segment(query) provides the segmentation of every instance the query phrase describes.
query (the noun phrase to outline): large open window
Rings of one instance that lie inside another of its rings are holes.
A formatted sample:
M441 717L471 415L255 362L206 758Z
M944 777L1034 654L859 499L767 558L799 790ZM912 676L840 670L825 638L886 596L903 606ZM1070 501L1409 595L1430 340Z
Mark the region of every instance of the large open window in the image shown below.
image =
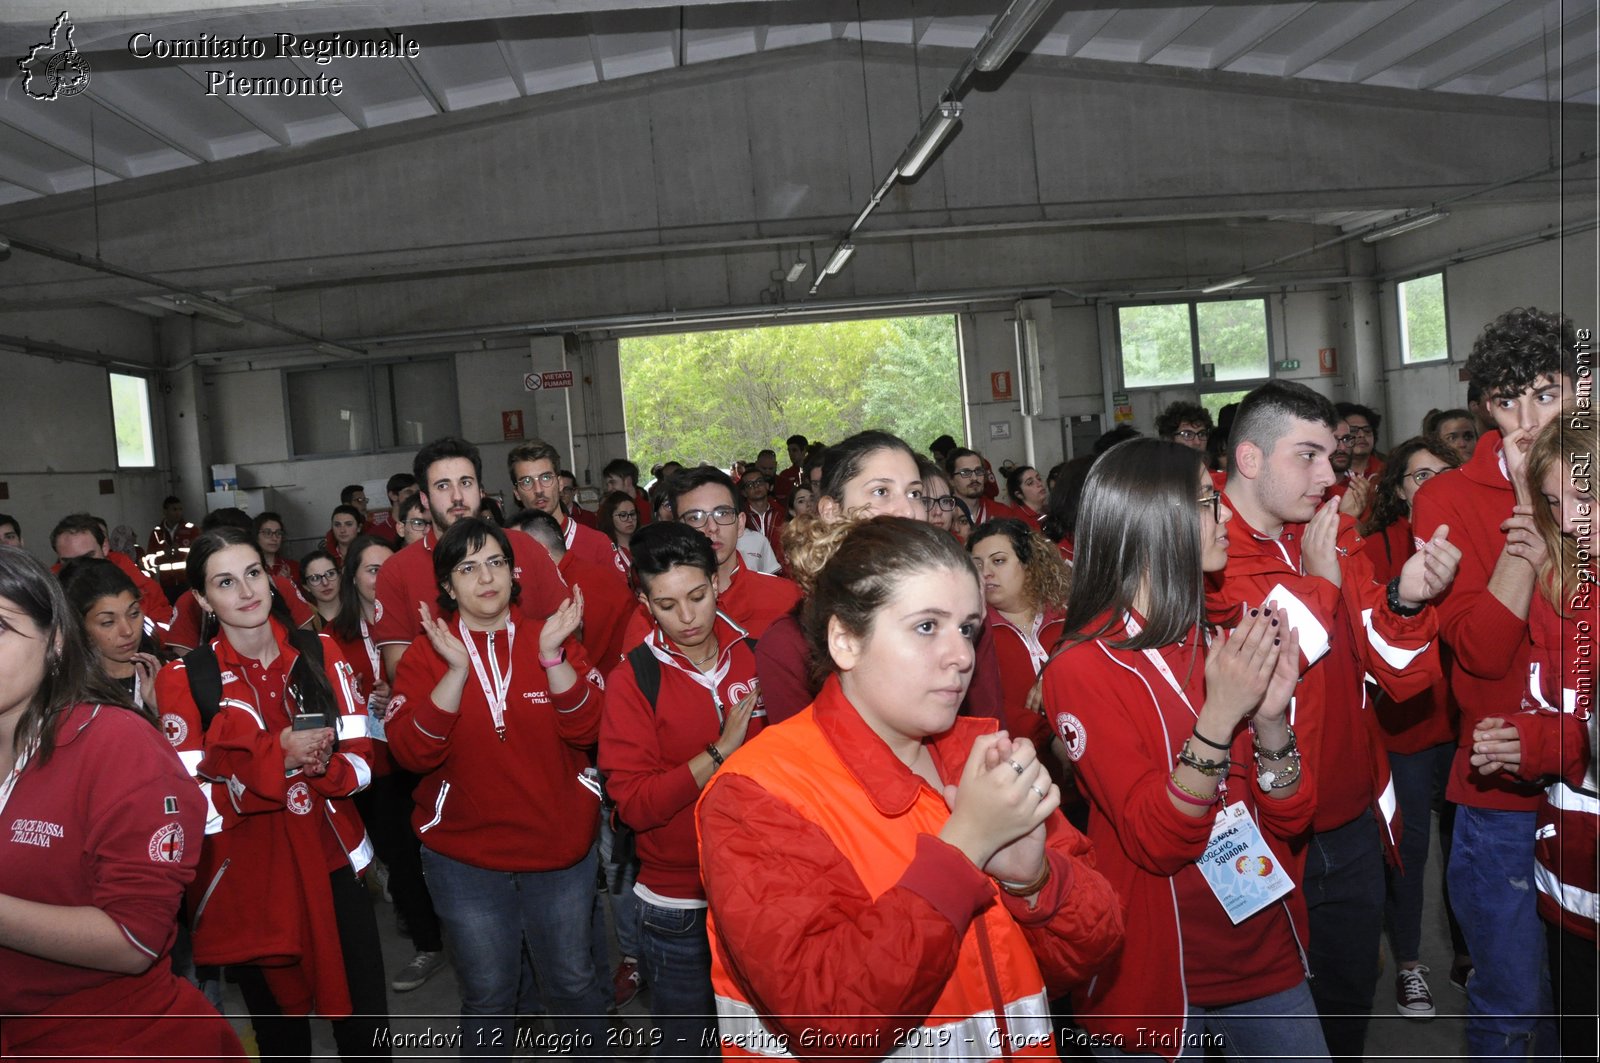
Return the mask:
M155 457L151 411L147 379L141 376L108 373L118 465L122 467L154 467Z
M414 449L431 439L460 433L453 359L446 357L387 363L336 363L311 369L290 370L284 373L285 401L290 427L292 453L296 456L345 454L397 448Z
M1157 388L1192 385L1204 392L1218 390L1219 385L1234 385L1222 390L1237 391L1240 383L1265 381L1270 375L1271 352L1265 299L1237 299L1129 305L1117 309L1118 340L1124 389Z
M1402 282L1397 287L1398 316L1400 327L1402 362L1408 364L1440 360L1448 358L1448 339L1444 279L1443 273L1433 273Z
M621 339L619 349L629 453L648 479L649 468L666 460L727 466L736 460L752 461L763 447L775 450L785 465L785 439L792 433L831 443L866 428L880 428L898 435L920 450L942 433L963 439L963 416L955 318L945 315L697 332Z

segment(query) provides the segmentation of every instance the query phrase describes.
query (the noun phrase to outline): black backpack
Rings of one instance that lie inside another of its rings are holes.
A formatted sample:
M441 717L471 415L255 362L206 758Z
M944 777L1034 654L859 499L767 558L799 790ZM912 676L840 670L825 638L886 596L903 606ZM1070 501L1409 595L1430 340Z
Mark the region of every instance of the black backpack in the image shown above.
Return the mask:
M286 701L295 701L298 714L322 714L326 726L335 728L337 745L337 719L339 714L331 687L324 671L324 657L320 637L314 632L298 628L289 630L289 642L299 652L285 683ZM220 665L211 645L205 644L183 656L190 692L198 711L202 733L208 729L219 710L222 693Z
M661 685L661 664L647 644L641 643L628 652L626 659L631 668L638 687L653 711L656 707ZM636 860L636 842L634 830L623 821L618 813L616 804L604 790L604 780L602 776L603 811L611 827L613 835L611 863L619 868ZM757 640L747 636L742 641L754 652Z

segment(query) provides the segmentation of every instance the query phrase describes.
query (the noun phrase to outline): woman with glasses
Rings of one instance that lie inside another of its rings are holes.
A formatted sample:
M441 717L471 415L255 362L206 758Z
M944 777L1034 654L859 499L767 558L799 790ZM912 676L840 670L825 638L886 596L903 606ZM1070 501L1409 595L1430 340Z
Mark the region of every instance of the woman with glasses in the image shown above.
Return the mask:
M297 563L282 555L286 534L281 515L272 511L264 511L253 519L252 529L257 545L260 549L269 574L295 585L301 582L300 568Z
M1433 809L1439 808L1441 855L1448 865L1456 806L1442 798L1457 743L1458 713L1442 670L1428 690L1401 702L1380 691L1374 709L1381 731L1404 829L1399 842L1400 868L1387 867L1386 925L1397 968L1396 1012L1409 1018L1428 1019L1436 1013L1425 977L1430 970L1419 961L1425 903L1424 872L1430 851ZM1423 483L1460 465L1458 453L1440 440L1416 436L1393 449L1377 481L1370 519L1358 527L1377 582L1387 583L1416 551L1409 517L1411 504ZM1464 936L1444 892L1444 906L1454 950L1452 975L1464 981L1471 964Z
M919 467L922 475L927 521L942 530L953 533L952 527L956 505L949 481L941 467L931 461L919 457Z
M1048 498L1048 491L1043 478L1035 467L1028 465L1012 467L1006 474L1007 499L1019 516L1037 530L1041 527Z
M598 528L608 536L616 547L625 564L631 566L631 538L640 528L640 514L636 497L632 494L621 491L611 491L603 498L597 512Z
M340 610L340 595L341 583L338 560L325 550L318 548L307 553L301 560L302 585L315 612L310 625L311 630L322 631L336 618Z
M412 825L422 844L421 861L459 980L465 1052L509 1058L515 1047L515 1017L524 951L531 959L544 1003L564 1034L578 1035L585 1052L608 1056L606 1008L610 993L603 993L592 958L591 917L595 895L599 794L586 783L589 755L598 738L604 694L574 635L582 620L583 596L576 590L542 626L517 622L520 585L512 579L513 549L505 531L487 521L465 516L445 531L432 552L439 616L425 603L418 604L424 631L406 650L398 665L386 731L398 764L421 775Z
M1205 579L1228 566L1228 511L1209 477L1202 452L1162 440L1135 439L1113 447L1097 460L1086 482L1076 533L1077 564L1067 607L1065 642L1044 671L1044 704L1090 803L1089 832L1100 866L1124 904L1128 934L1123 950L1078 1000L1078 1019L1091 1034L1122 1036L1121 1046L1093 1045L1095 1056L1153 1055L1201 1059L1209 1033L1229 1058L1326 1059L1328 1054L1305 975L1306 907L1302 891L1286 872L1291 843L1308 831L1316 798L1286 715L1298 676L1298 640L1286 621L1268 607L1224 619L1207 613Z

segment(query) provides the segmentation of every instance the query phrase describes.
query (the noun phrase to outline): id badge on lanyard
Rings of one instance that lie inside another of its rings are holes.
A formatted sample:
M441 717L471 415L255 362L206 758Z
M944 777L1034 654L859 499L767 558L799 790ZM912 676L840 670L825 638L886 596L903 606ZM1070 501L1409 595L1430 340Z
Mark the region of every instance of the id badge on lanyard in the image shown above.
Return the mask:
M509 657L514 647L515 624L508 617L506 631L506 639L508 647L508 663L505 673L501 674L498 659L490 646L489 667L493 674L493 685L464 621L458 619L458 630L467 652L478 682L488 704L497 737L503 742L507 739L505 716L512 674L512 664Z
M1234 925L1238 924L1287 895L1295 886L1265 841L1248 809L1241 802L1222 808L1216 816L1208 843L1197 864L1205 880Z

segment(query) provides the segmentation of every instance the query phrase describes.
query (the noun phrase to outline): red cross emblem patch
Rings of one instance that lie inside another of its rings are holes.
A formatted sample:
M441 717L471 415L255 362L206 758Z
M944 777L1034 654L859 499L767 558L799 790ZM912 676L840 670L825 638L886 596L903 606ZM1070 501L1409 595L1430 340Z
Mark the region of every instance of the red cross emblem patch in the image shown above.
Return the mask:
M172 713L163 713L160 719L160 728L171 744L176 747L186 739L188 732L187 722L179 715Z
M308 814L311 810L312 801L308 786L303 782L297 782L289 787L286 797L287 808L295 814L304 815Z
M180 824L170 823L159 828L151 838L148 847L149 858L154 862L180 863L184 853L184 833Z

